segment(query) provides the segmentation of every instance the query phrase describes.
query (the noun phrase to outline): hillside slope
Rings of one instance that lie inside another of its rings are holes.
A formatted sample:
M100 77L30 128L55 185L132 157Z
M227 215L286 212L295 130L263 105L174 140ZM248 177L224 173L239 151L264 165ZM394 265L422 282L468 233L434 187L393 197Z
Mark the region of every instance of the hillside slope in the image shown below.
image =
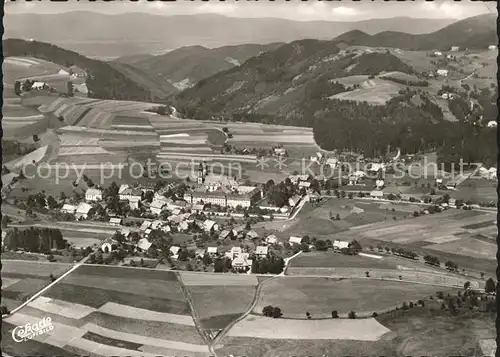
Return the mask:
M124 74L116 70L107 63L101 61L90 59L75 52L64 49L51 44L35 41L27 41L19 39L7 39L3 41L3 57L16 56L31 56L67 67L74 65L84 69L89 73L89 77L86 82L89 92L89 96L104 99L139 100L151 100L151 94L149 89L140 85L129 78Z
M428 33L443 28L454 21L449 19L426 19L404 18L376 19L354 22L312 21L298 21L270 18L232 18L214 14L207 14L164 16L142 13L130 13L111 15L79 11L60 14L9 14L4 17L5 38L32 38L39 41L50 42L89 56L116 57L141 53L155 53L166 50L192 45L202 45L208 47L216 47L249 43L257 43L288 42L307 38L328 40L344 32L357 29L373 34L383 31L398 31L415 34Z
M251 58L241 66L230 69L200 81L193 87L181 92L175 99L177 108L187 116L201 119L213 115L263 114L268 115L280 114L287 117L292 116L298 105L308 99L331 96L350 89L334 83L337 78L358 75L377 75L383 71L397 71L412 74L413 69L394 56L384 51L361 50L342 51L333 42L314 40L302 40L286 44L273 51L266 52L256 57Z
M280 42L266 45L250 44L234 46L227 46L213 49L209 49L202 46L186 46L158 56L144 55L132 56L120 58L113 62L126 63L148 74L152 78L156 78L157 82L171 84L179 90L192 86L200 80L211 76L217 73L234 67L243 63L248 59L262 52L273 50L282 45Z
M359 45L377 47L390 47L408 50L428 50L437 49L446 50L453 46L458 46L471 49L486 49L489 45L498 43L496 28L496 15L492 14L486 14L465 19L452 24L432 33L418 35L400 32L390 31L386 31L371 35L359 30L349 31L335 38L334 42L343 42L349 45Z

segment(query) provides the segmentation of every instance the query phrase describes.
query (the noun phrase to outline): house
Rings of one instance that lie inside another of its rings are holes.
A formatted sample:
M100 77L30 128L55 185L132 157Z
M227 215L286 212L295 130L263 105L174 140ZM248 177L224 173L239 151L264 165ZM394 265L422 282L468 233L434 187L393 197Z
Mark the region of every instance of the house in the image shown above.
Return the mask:
M198 213L203 212L205 207L204 204L193 204L191 208L191 211L195 213Z
M230 251L231 259L233 259L241 255L242 253L242 248L240 247L232 247Z
M451 197L448 201L449 206L452 207L456 206L456 199L452 198Z
M186 221L181 221L178 226L179 231L187 231L189 228L189 223ZM167 226L167 227L171 228L168 226Z
M287 152L285 148L274 148L274 150L273 150L275 155L282 156L286 155Z
M117 243L114 239L110 238L106 238L103 242L101 246L101 250L106 253L109 253L115 249L116 249L117 245Z
M299 184L299 188L310 188L311 184L311 182L303 181L302 180Z
M443 76L447 76L448 74L448 70L446 69L439 69L436 71L437 75Z
M289 243L293 245L294 244L301 244L302 242L302 237L292 236L290 236L289 241Z
M149 239L145 238L140 238L138 242L136 246L138 246L136 247L142 251L148 251L152 245L152 243L147 240Z
M435 56L441 56L444 54L442 52L438 51L434 51L433 54Z
M171 231L171 227L168 225L162 225L161 227L161 231L162 231L166 233L170 233Z
M150 228L154 230L161 228L161 227L163 223L163 221L159 220L154 220L151 224Z
M250 230L250 231L246 233L246 237L250 239L255 239L259 237L258 233L254 230Z
M150 235L149 234L153 231L149 228L145 230L144 233L144 234L146 237Z
M489 121L487 124L488 129L489 128L493 128L497 127L497 121L495 120L491 120L493 121Z
M268 255L268 246L257 246L255 252L256 255L260 257L264 257Z
M134 189L129 187L124 190L120 193L119 194L119 199L122 200L135 203L139 202L142 198L142 191L139 189Z
M278 242L278 238L274 235L269 235L266 239L266 243L270 244L274 244Z
M152 223L151 221L146 220L144 221L143 222L140 227L140 231L144 231L150 227Z
M214 246L216 247L207 247L207 254L209 254L211 256L217 255L218 253L218 247Z
M94 188L90 188L86 190L85 197L86 201L97 201L102 200L102 191L98 189Z
M497 45L489 45L488 48L490 50L496 50L497 49Z
M90 204L82 202L77 206L75 214L76 219L82 219L80 218L86 219L88 218L88 214L92 207Z
M69 72L63 69L60 69L58 72L58 74L63 75L68 75L69 77L70 73Z
M384 191L374 190L370 192L370 197L376 199L382 199L384 197L383 192Z
M119 188L118 194L120 194L130 187L128 184L121 184Z
M338 163L338 160L335 158L328 158L325 163L328 166L332 169L335 169Z
M167 205L167 203L165 200L159 199L154 199L150 205L150 209L151 213L156 215L160 215L164 209Z
M61 212L63 213L67 213L74 214L77 208L75 205L68 204L64 204L62 208L61 207Z
M376 184L375 184L377 189L380 189L384 187L385 185L385 184L384 180L376 180Z
M237 270L238 271L247 271L250 269L251 269L252 264L252 260L245 257L238 257L234 259L233 258L232 265L233 269Z
M203 227L205 231L209 232L213 231L217 231L218 229L218 225L215 221L209 220L208 219L203 222Z
M447 99L451 100L455 98L455 94L453 93L443 93L441 96L442 99Z
M317 192L314 192L308 195L309 201L309 202L313 203L318 201L322 198L321 197Z
M205 254L205 250L203 249L196 249L195 253L195 257L198 258L202 258L200 259L204 258Z
M460 47L458 46L451 46L451 50L452 52L456 52L460 50Z
M436 184L441 185L443 183L443 179L441 178L436 178L435 181Z
M174 209L173 209L171 213L173 214L171 215L180 215L181 213L181 209L177 208L176 208Z
M231 233L233 233L229 230L223 230L219 235L219 239L224 240L224 239L229 238L231 237Z
M112 217L114 218L110 218L109 223L111 225L116 226L120 226L122 223L122 218L116 217Z
M31 87L32 90L38 90L47 89L48 87L48 85L44 82L34 82L32 86Z
M180 247L178 246L171 246L169 250L171 252L172 256L173 259L177 259L178 258L178 254L180 250Z
M4 241L7 235L7 232L6 231L2 231L1 235L2 237L2 248L4 245Z
M290 197L289 201L289 205L292 207L294 207L300 202L301 198L299 195L295 195L292 197Z
M70 67L69 67L71 78L72 79L81 78L85 78L87 75L85 71L79 67L74 65Z
M122 229L118 231L126 238L128 238L129 237L131 232L130 229L126 228L122 228Z
M349 247L349 242L345 241L335 240L333 242L333 246L334 250L339 250L344 249Z
M236 227L232 229L232 235L235 237L237 237L244 232L244 227L242 226L238 226L240 227Z

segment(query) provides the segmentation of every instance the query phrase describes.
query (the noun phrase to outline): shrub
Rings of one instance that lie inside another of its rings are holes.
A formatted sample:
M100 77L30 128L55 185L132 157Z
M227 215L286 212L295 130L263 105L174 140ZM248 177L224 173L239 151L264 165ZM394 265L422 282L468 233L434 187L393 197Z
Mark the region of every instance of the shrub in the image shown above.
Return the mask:
M356 315L355 311L350 311L348 315L349 319L356 319L357 316Z

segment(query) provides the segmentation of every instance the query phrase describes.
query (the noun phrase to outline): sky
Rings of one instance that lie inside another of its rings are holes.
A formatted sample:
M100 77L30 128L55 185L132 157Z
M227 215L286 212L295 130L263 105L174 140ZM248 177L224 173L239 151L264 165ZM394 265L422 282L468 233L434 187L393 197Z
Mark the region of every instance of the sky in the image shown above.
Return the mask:
M371 1L365 0L358 2L344 0L322 1L313 0L306 2L295 0L288 1L278 0L273 2L269 1L254 1L236 0L222 1L212 0L208 2L181 0L174 2L140 0L136 2L124 0L117 0L109 2L97 2L69 0L65 3L45 1L41 2L11 1L5 0L5 13L57 13L80 10L111 14L116 14L130 12L141 12L169 16L183 14L218 14L230 17L247 18L264 17L281 18L299 21L359 21L374 18L386 18L404 16L416 18L461 19L490 12L496 13L496 7L494 2L489 3L466 1L457 2L449 0L426 1L422 0L399 2L386 2L381 0Z

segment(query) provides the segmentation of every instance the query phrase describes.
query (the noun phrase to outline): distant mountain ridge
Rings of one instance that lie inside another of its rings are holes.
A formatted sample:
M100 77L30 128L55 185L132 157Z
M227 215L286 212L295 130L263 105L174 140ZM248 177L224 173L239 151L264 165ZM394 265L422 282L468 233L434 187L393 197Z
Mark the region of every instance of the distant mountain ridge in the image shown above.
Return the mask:
M282 45L282 43L274 43L265 45L251 44L228 46L212 49L206 48L202 46L189 46L183 47L159 56L145 55L139 55L120 58L110 63L117 63L126 64L136 68L160 82L168 84L175 87L179 90L192 86L200 80L211 76L219 72L241 65L248 59L258 55L263 52L271 51Z
M406 50L426 50L439 49L446 50L453 46L480 49L484 49L493 44L497 44L498 40L496 29L496 15L492 14L485 14L461 20L435 32L427 34L411 34L400 32L390 31L386 31L371 35L359 30L355 30L347 32L335 38L334 42L339 43L343 42L349 45L359 45L375 47L389 47L398 48Z
M184 46L199 45L212 48L217 47L250 43L261 44L280 42L289 42L306 38L329 40L345 32L357 29L372 35L384 31L394 31L415 34L430 33L451 24L454 20L446 19L418 19L406 17L399 17L383 19L373 19L355 22L313 21L297 21L273 18L234 18L211 14L165 16L142 13L131 13L111 15L80 11L59 14L7 14L4 18L5 38L21 38L53 43L59 46L76 51L86 56L117 57L145 53L152 53Z

